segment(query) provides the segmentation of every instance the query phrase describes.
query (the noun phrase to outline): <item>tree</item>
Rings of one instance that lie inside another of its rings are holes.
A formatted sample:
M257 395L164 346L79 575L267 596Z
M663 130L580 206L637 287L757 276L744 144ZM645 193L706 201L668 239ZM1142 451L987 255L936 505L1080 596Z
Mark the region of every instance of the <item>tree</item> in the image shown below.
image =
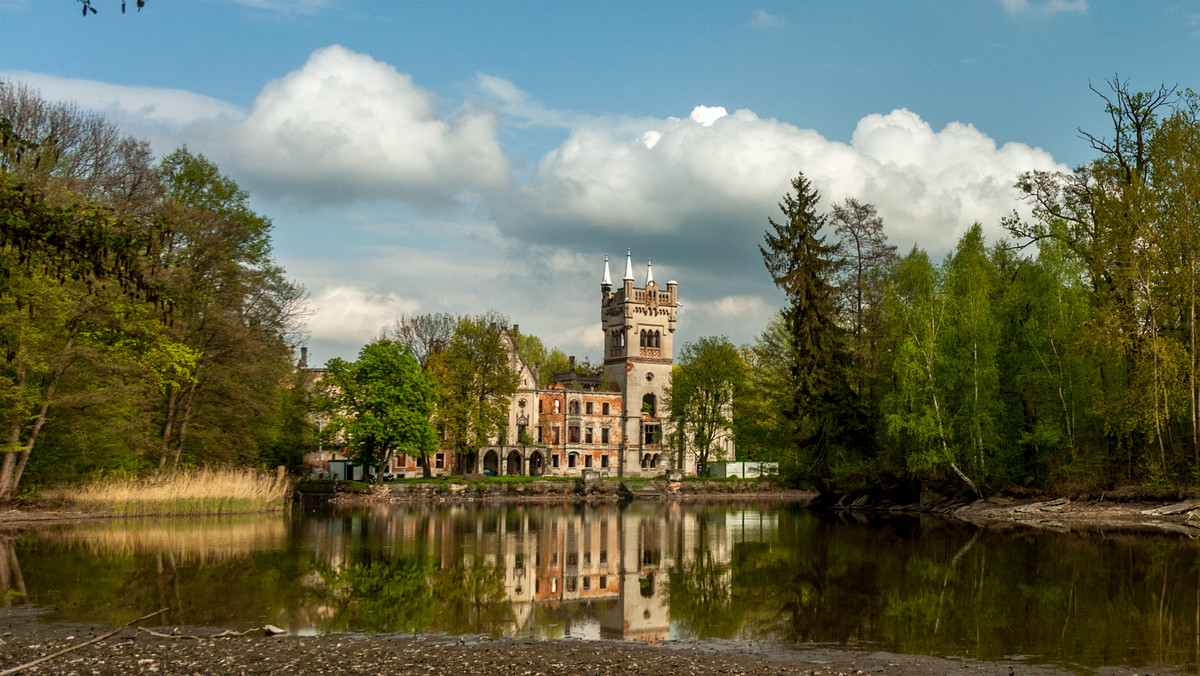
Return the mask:
M949 469L977 495L979 490L960 467L960 450L951 440L948 380L955 367L947 364L945 345L950 310L941 274L931 263L926 253L915 248L900 261L893 290L887 297L888 312L893 318L895 357L893 362L895 385L885 402L885 425L888 432L904 450L908 468L912 471Z
M940 347L947 352L946 362L955 365L946 375L951 407L957 412L952 433L955 444L961 449L960 457L971 466L978 477L986 478L988 471L988 454L995 451L995 423L999 383L996 360L998 348L998 330L992 306L996 283L995 271L986 249L981 225L976 223L962 237L944 267L945 307L949 310L945 340Z
M864 204L853 198L847 198L844 202L833 207L831 220L840 239L841 272L838 287L841 294L841 307L849 333L852 381L856 394L867 399L872 393L872 381L879 376L882 359L877 350L883 327L882 300L888 278L898 259L895 246L888 244L882 221L873 204Z
M438 448L431 420L437 403L437 384L421 367L405 346L393 341L379 340L363 347L356 362L348 362L336 358L327 362L324 376L318 384L321 410L331 416L324 433L331 438L342 438L348 445L349 455L358 465L377 468L388 465L397 452L425 459Z
M270 220L249 209L249 195L203 155L194 155L185 146L162 159L162 166L172 202L159 265L176 316L171 328L177 339L203 355L192 382L168 389L164 402L159 467L179 467L189 450L193 460L252 461L274 442L271 434L263 434L262 424L290 369L291 344L299 340L299 327L304 289L290 282L271 258Z
M492 311L484 315L460 317L447 349L431 361L431 370L441 387L442 397L435 421L443 437L460 457L463 470L473 470L478 449L502 433L507 422L509 399L518 386L518 377L511 359L511 348L506 330L507 318ZM431 471L426 463L425 470L427 477Z
M734 402L740 396L745 380L746 365L736 349L726 338L709 336L684 345L673 369L671 383L666 392L676 433L681 437L681 446L691 445L697 457L697 468L700 476L707 476L707 466L711 458L721 460L724 454L719 441L732 437L734 429Z
M796 466L801 476L825 493L829 488L830 458L839 440L839 413L849 405L850 392L847 381L843 330L838 324L836 292L833 282L837 267L837 247L826 244L820 232L828 219L817 212L819 194L802 172L791 182L795 193L785 195L779 207L785 218L782 224L771 219L760 252L775 284L787 294L788 306L784 313L796 352L796 372L791 415L795 427Z
M385 337L408 346L411 354L417 358L423 368L429 368L431 358L445 351L454 332L458 320L455 316L445 313L429 313L418 315L404 315L398 319L390 330L385 332Z

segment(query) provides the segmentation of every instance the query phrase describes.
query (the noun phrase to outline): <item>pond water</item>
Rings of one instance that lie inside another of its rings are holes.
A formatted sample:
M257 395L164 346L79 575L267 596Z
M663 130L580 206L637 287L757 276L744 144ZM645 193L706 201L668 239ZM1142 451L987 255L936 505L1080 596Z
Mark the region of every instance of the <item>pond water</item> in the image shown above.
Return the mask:
M438 632L538 638L701 639L765 640L786 645L813 642L899 652L1083 666L1190 666L1194 672L1200 650L1200 544L1182 536L990 530L933 518L831 519L785 504L536 506L424 508L390 505L351 508L303 507L284 517L70 524L0 538L0 597L6 605L26 603L47 609L45 621L116 625L166 606L163 625L249 628L270 622L295 634L339 632Z

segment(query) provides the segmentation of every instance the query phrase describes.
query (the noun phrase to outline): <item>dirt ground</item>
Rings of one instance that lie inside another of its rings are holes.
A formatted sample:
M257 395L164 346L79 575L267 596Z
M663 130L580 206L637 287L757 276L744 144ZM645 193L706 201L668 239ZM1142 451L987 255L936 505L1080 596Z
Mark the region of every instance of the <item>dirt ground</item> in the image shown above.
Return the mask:
M238 636L217 628L157 628L152 618L142 628L128 626L109 638L83 646L114 628L40 623L35 608L0 608L0 676L12 673L39 674L415 674L441 675L495 674L505 676L619 674L662 676L670 674L749 674L862 675L964 674L1042 676L1079 673L1017 660L989 662L886 653L853 646L806 645L797 647L726 641L673 641L655 645L606 641L553 640L543 641L436 636L334 635L308 637L266 636L261 629ZM1174 531L1200 537L1200 501L1170 504L1139 502L1044 500L1014 500L995 498L945 510L950 515L989 528L1048 528L1061 531L1126 529ZM0 531L18 531L38 525L89 518L78 514L27 509L0 510ZM1101 674L1184 674L1182 670L1108 668L1087 672ZM65 650L46 661L14 672L10 670Z
M388 674L539 676L619 674L635 676L763 674L816 676L880 674L903 676L922 674L975 674L987 676L1054 676L1078 673L1018 661L980 662L825 646L784 647L762 643L675 641L657 645L604 641L555 640L543 641L434 636L365 635L334 635L311 637L265 637L260 629L244 636L217 637L218 629L180 629L178 637L162 637L130 626L113 637L71 651L20 671L25 674ZM107 628L38 624L30 611L0 610L0 673L85 642L111 630ZM1104 668L1099 674L1181 674L1185 672ZM155 634L171 634L172 628L157 628Z

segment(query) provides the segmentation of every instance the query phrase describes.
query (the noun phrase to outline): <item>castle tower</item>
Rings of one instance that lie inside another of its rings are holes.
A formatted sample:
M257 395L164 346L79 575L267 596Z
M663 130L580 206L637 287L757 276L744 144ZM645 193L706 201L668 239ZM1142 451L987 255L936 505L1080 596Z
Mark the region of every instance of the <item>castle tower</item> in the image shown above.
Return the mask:
M604 367L607 380L617 385L622 393L621 427L621 451L617 474L624 476L661 473L669 464L669 449L663 438L663 429L669 418L669 411L665 410L663 392L670 382L673 363L673 335L676 325L677 303L677 283L669 280L664 291L654 280L652 266L648 260L644 287L635 286L631 256L628 250L622 286L614 292L606 256L602 283L601 316L604 335Z

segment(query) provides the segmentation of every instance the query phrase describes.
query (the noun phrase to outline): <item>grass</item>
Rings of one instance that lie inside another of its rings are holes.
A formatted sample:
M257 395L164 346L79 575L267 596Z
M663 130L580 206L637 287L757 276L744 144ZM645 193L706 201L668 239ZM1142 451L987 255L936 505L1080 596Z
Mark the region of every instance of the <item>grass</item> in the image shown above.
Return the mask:
M292 485L287 479L277 482L274 473L245 469L199 469L174 472L160 472L148 476L107 478L77 487L52 489L43 492L43 498L92 513L120 516L195 516L282 511L291 493Z

